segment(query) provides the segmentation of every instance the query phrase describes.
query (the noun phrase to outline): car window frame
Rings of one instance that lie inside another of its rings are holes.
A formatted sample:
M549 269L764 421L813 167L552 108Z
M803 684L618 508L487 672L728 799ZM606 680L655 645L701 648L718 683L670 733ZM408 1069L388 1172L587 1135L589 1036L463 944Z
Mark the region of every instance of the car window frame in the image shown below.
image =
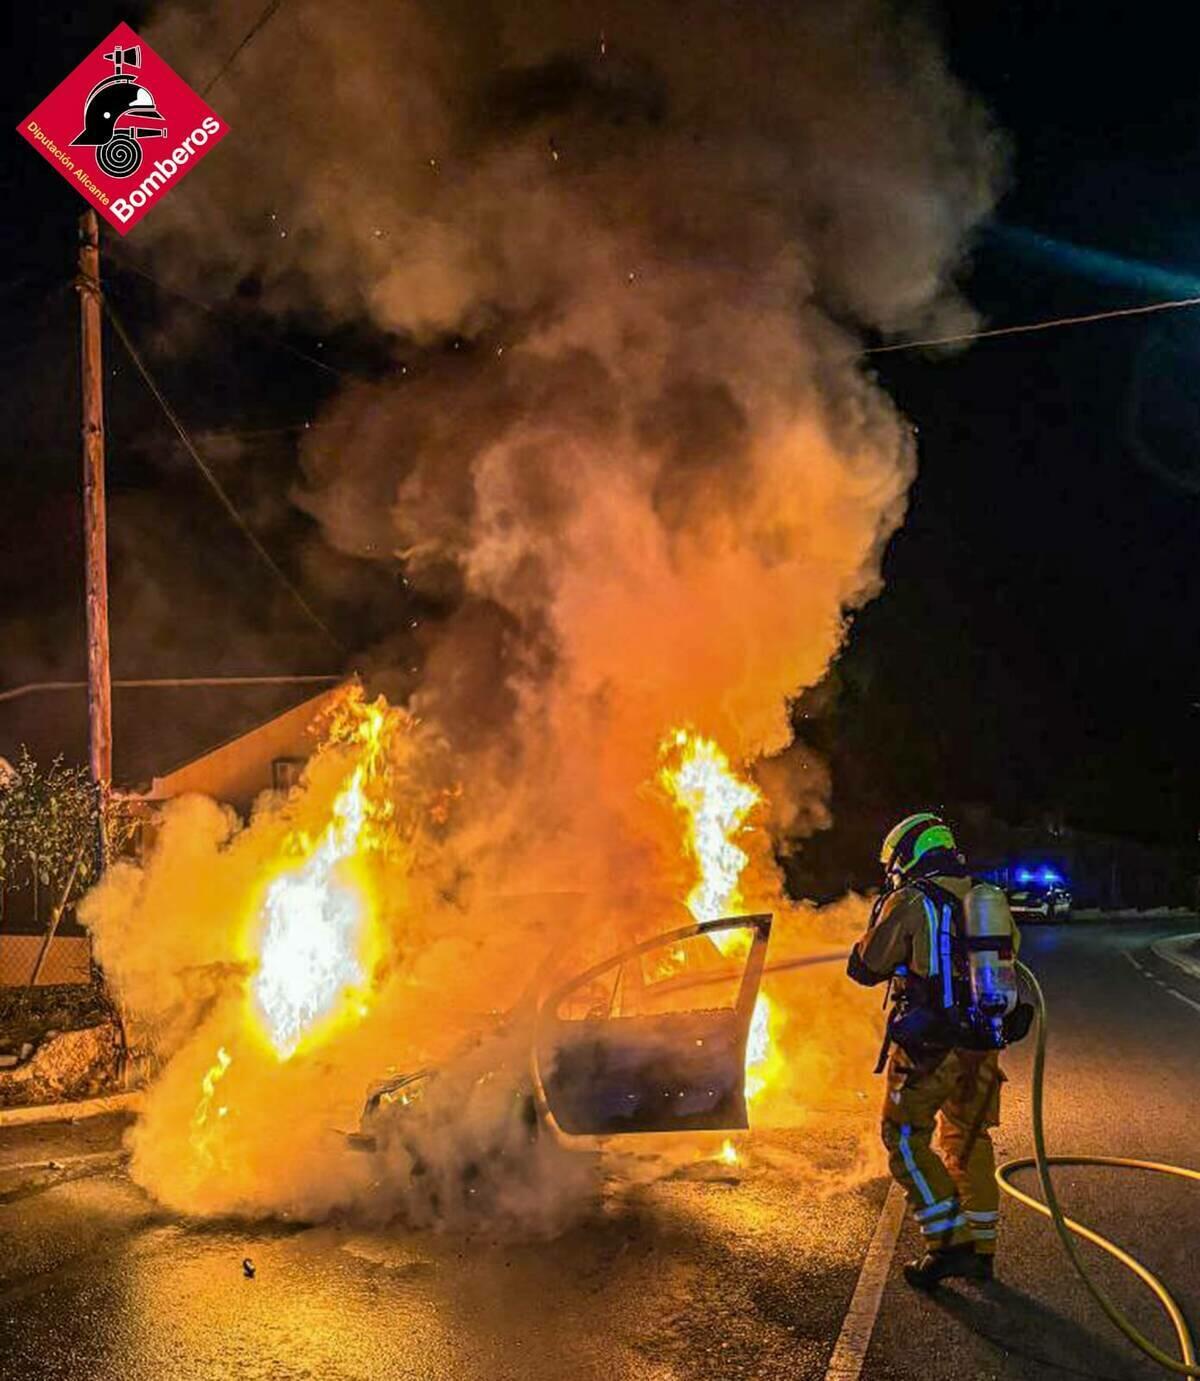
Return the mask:
M680 1135L671 1131L597 1134L565 1132L559 1125L550 1106L540 1062L541 1032L543 1021L557 1012L564 999L575 989L594 981L602 974L656 949L701 936L743 930L752 931L750 951L744 957L744 967L736 999L731 1010L741 1033L740 1044L744 1047L765 969L767 951L773 920L771 912L721 917L676 928L630 946L602 960L554 987L538 1002L530 1051L530 1069L535 1101L539 1117L561 1143L570 1146L594 1146L614 1135ZM677 991L711 984L715 975L708 973L689 982L678 982Z

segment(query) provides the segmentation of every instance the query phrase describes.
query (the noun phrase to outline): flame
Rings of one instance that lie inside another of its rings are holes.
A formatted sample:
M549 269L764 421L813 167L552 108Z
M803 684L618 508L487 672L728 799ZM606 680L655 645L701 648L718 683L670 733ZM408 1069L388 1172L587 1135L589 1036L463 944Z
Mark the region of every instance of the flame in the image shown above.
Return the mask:
M730 1139L726 1138L715 1158L727 1166L737 1166L740 1162L740 1158L736 1149Z
M255 928L260 931L257 972L251 985L251 1000L257 1017L280 1060L290 1059L303 1042L314 1043L344 1019L361 1018L368 1010L364 999L375 945L373 904L361 873L352 866L362 850L373 842L368 828L373 812L365 786L375 770L387 716L383 700L369 706L351 696L343 713L353 717L347 734L345 720L334 730L361 746L359 759L333 804L330 820L315 847L300 833L288 841L305 855L302 862L277 875L267 887Z
M727 757L718 744L681 727L664 743L663 756L667 759L660 771L660 779L687 822L686 851L697 865L698 876L686 902L696 921L712 920L735 913L742 906L740 879L749 857L732 839L743 827L747 816L761 798L755 787L735 776ZM723 953L730 954L744 939L742 932L732 932L711 937Z
M407 718L380 699L368 705L357 688L347 693L333 709L320 751L346 752L351 763L330 808L328 821L316 839L298 827L288 833L245 927L244 943L256 962L247 990L243 1026L261 1035L280 1063L329 1037L339 1027L368 1016L368 989L380 947L375 906L362 861L367 851L385 846L387 829L395 823L389 800L373 800L370 785L379 772L387 731ZM213 1170L223 1121L229 1117L229 1105L213 1106L216 1088L234 1062L224 1044L201 1081L201 1094L191 1120L191 1141L198 1169Z
M208 1116L217 1083L223 1078L233 1060L222 1045L217 1051L216 1059L202 1080L202 1095L192 1119L192 1142L200 1159L208 1164L212 1164L212 1153L210 1147L211 1130L208 1126ZM228 1110L221 1106L218 1110L218 1117L224 1117Z
M735 775L728 758L717 742L680 727L661 746L660 780L686 822L685 852L696 864L698 877L687 898L687 906L697 922L738 914L744 907L740 880L750 858L733 840L746 826L747 817L762 798L755 787ZM748 1036L745 1063L745 1097L752 1103L771 1082L775 1060L772 1030L776 1018L769 999L761 991L757 998ZM746 930L711 934L710 938L726 958L745 952L751 942ZM720 1158L728 1160L723 1146Z
M757 998L748 1034L745 1065L745 1094L747 1101L752 1103L768 1085L768 1071L771 1059L772 1045L771 1041L773 1012L769 1000L761 992Z

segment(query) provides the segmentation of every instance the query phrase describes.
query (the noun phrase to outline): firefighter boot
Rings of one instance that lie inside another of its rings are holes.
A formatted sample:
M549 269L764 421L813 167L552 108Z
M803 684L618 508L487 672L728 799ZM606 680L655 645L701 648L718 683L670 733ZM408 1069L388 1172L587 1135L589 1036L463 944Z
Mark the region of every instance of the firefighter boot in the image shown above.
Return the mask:
M911 1287L928 1292L935 1290L941 1281L948 1278L962 1278L979 1281L990 1278L990 1271L982 1256L976 1253L972 1244L966 1243L926 1253L920 1260L908 1263L903 1268L904 1277Z

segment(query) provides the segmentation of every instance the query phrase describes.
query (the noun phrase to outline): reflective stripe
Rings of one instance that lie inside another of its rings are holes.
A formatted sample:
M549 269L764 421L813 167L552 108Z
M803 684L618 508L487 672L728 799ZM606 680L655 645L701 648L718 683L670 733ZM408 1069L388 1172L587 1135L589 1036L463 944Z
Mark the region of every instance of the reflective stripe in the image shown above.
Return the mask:
M947 905L942 908L940 940L943 984L943 1007L948 1010L954 1006L953 977L951 958L951 908Z
M933 903L923 892L922 899L926 914L929 936L929 977L936 977L939 972L939 954L937 910Z
M922 1235L927 1236L939 1235L952 1230L966 1225L966 1217L962 1213L951 1219L943 1219L922 1225L920 1230ZM977 1231L983 1234L986 1230L981 1229ZM993 1235L996 1230L992 1230Z
M916 1211L914 1217L918 1222L927 1220L932 1216L943 1214L953 1210L955 1203L954 1197L950 1197L930 1206Z
M997 1238L997 1229L994 1228L988 1229L972 1227L971 1232L973 1240L991 1240Z
M935 1205L934 1197L926 1180L915 1163L909 1142L909 1135L911 1131L911 1124L902 1124L900 1128L899 1145L903 1160L909 1174L926 1205L931 1207Z
M996 1221L999 1216L999 1210L987 1211L977 1211L967 1210L967 1216L972 1222L979 1223L983 1223Z

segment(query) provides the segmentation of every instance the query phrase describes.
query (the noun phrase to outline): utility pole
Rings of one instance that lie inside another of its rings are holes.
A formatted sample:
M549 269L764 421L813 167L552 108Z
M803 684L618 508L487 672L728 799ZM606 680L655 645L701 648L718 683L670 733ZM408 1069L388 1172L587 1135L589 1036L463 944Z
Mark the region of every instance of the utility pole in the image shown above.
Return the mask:
M99 231L96 213L89 208L80 218L78 287L81 309L81 369L86 612L88 667L89 756L92 779L98 794L100 826L100 866L105 864L104 807L112 777L112 737L106 544L103 394L101 351L102 301L99 268Z

